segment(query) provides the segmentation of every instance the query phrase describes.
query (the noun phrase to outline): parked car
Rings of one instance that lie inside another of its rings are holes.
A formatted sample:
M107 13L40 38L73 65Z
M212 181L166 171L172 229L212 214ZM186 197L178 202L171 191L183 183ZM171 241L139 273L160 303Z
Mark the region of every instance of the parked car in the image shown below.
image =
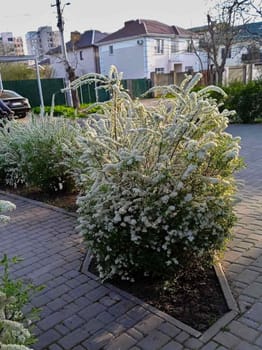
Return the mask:
M22 96L16 92L12 90L7 90L3 89L5 90L0 91L0 97L3 102L14 112L14 116L17 117L21 118L26 116L29 111L31 110L31 106L28 99Z

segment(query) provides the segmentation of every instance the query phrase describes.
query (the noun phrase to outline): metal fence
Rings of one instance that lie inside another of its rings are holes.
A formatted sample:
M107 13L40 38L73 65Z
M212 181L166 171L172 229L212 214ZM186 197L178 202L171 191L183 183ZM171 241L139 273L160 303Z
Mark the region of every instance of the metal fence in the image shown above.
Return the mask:
M32 107L40 106L40 98L37 84L37 80L13 80L11 81L3 81L3 85L4 89L13 90L28 98ZM61 89L65 88L64 79L56 79L41 79L44 103L46 106L50 106L52 102L52 97L55 93L55 105L66 105L66 98L64 93L61 93ZM108 100L110 97L108 92L103 89L97 89L95 83L90 84L85 84L78 89L78 94L81 104L86 103L92 103L98 101L102 102ZM137 79L135 80L123 80L122 83L124 88L128 90L132 98L139 97L152 86L150 79Z

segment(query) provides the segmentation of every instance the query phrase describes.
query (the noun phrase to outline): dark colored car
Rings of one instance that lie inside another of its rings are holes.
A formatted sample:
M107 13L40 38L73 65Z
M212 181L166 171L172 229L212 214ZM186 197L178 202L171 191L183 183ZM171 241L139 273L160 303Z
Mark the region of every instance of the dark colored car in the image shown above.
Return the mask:
M0 99L14 112L14 116L17 117L25 117L30 110L31 110L31 106L28 99L22 96L16 92L11 90L2 90L0 93Z

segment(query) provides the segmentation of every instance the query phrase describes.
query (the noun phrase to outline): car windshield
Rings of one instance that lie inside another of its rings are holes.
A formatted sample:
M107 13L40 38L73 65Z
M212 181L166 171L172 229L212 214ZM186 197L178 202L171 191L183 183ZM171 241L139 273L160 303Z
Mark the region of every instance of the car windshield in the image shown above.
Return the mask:
M13 91L7 90L3 90L0 94L0 98L10 98L21 97L20 95Z

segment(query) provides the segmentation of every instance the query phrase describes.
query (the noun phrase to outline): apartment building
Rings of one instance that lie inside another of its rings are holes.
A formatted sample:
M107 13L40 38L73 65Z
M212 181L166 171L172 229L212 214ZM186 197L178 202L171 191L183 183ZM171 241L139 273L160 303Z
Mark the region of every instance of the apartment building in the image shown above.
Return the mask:
M7 55L15 55L17 56L24 55L24 50L23 41L22 37L14 37L12 32L1 32L0 35L0 55L6 56Z
M39 27L36 31L30 31L26 33L26 42L27 50L29 55L35 55L39 58L41 59L45 58L45 54L50 50L60 45L60 40L59 31L53 31L51 26L41 26L43 27Z

